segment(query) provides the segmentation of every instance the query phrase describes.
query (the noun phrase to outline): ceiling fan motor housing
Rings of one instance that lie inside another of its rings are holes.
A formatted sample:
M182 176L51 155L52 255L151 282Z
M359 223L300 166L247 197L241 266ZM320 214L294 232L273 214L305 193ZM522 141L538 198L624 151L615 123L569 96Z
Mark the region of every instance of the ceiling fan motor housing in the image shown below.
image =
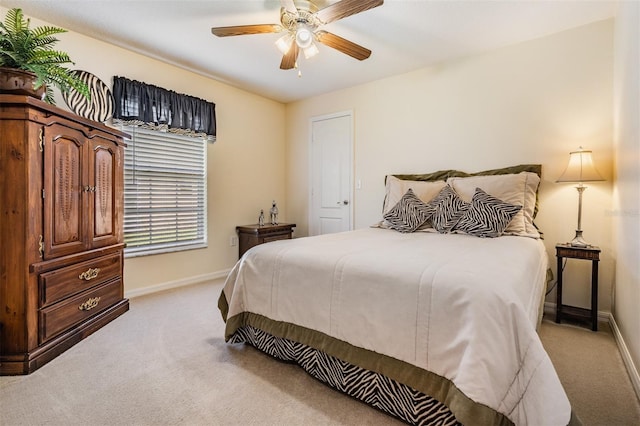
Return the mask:
M318 19L314 13L306 10L300 10L296 13L290 12L283 8L281 10L281 22L283 27L288 30L294 32L298 25L305 25L311 28L315 29L323 23Z

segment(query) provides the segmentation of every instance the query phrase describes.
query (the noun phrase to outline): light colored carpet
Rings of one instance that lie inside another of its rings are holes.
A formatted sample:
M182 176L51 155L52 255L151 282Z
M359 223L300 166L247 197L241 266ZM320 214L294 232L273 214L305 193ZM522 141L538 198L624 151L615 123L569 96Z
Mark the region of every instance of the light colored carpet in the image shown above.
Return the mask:
M279 362L248 346L224 344L223 323L215 305L223 282L217 281L132 299L131 310L29 376L0 377L0 424L4 426L21 425L361 425L401 425L399 421L329 388L312 378L297 366ZM540 332L577 413L586 425L640 425L640 408L610 332L593 333L588 330L565 325L559 326L545 321Z
M545 318L539 334L560 378L574 410L585 425L612 426L640 425L640 405L628 376L609 324L600 322L596 333L588 328L565 324L558 325L550 318Z

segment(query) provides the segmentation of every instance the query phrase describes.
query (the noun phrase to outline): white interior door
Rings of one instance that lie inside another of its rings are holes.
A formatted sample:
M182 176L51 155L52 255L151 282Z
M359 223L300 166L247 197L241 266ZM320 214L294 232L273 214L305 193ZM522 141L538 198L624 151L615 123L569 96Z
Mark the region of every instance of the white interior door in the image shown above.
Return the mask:
M352 113L349 112L311 118L311 180L310 235L317 235L351 230L352 206L352 146L353 142L352 133Z

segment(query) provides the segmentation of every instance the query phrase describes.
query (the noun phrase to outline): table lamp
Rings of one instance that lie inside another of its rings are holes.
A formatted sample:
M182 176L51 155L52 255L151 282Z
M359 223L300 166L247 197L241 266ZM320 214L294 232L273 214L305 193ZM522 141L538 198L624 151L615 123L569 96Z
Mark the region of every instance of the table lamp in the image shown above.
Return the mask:
M604 180L595 167L592 159L591 152L580 147L578 151L570 152L569 162L566 169L556 182L567 182L578 183L577 189L579 194L578 219L576 234L570 245L576 247L586 247L591 246L583 238L581 225L582 203L582 194L586 188L583 184L583 182L603 181Z

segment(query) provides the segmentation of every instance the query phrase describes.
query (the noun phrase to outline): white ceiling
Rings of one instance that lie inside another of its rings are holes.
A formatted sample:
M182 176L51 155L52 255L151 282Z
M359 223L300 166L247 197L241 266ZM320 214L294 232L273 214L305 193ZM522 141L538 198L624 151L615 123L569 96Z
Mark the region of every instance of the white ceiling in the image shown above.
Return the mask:
M298 62L303 76L298 78L296 70L279 70L281 55L274 44L279 34L260 34L219 38L211 35L211 27L220 26L279 23L280 0L228 0L0 0L0 5L7 8L21 7L26 15L165 61L281 102L289 102L429 66L441 62L513 44L612 17L615 11L615 0L386 0L382 6L328 24L322 28L361 45L373 51L370 59L358 61L336 50L319 44L320 54L306 61L302 55ZM316 0L320 9L337 0Z

